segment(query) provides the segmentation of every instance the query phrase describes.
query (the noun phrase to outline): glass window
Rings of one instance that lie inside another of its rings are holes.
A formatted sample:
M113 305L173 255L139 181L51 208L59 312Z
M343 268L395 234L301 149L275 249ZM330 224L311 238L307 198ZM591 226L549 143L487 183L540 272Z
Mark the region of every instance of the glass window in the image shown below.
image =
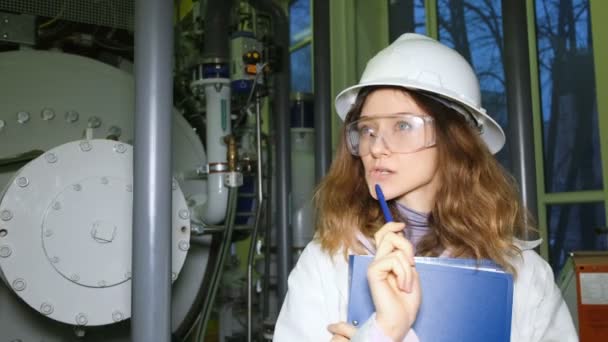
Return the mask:
M406 32L415 32L424 34L426 33L424 0L388 0L389 6L389 39L391 42L398 38L402 34Z
M479 79L482 96L482 105L487 111L498 123L508 136L508 120L506 100L506 92L503 59L503 40L502 23L501 0L438 0L438 11L439 38L445 44L455 49L465 57L473 67ZM507 170L511 170L508 140L506 146L495 156Z
M310 0L296 0L291 2L289 9L290 31L290 44L293 45L311 36L311 17Z
M556 192L601 189L602 185L598 130L598 118L594 76L593 54L588 0L551 1L547 0L536 0L536 19L540 88L542 108L545 175L545 187L547 192Z
M291 77L291 92L303 92L312 93L312 47L310 38L312 34L311 25L311 0L291 0L289 7L290 33L290 42L292 51L290 55Z
M604 202L597 203L572 204L564 205L552 205L548 206L547 226L549 227L548 237L549 249L549 261L556 276L557 276L568 257L568 253L575 251L604 250L608 250L608 232L606 231L605 212Z
M312 73L311 50L311 44L309 43L291 53L291 92L301 92L312 93Z

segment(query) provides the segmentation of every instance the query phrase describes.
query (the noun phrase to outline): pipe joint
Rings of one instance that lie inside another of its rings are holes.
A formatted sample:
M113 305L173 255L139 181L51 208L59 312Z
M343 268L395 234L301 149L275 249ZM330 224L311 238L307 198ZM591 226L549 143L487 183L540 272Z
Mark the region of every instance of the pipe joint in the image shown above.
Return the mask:
M236 139L234 135L229 135L224 137L224 141L227 145L227 151L228 169L231 173L237 171L238 153L238 149Z

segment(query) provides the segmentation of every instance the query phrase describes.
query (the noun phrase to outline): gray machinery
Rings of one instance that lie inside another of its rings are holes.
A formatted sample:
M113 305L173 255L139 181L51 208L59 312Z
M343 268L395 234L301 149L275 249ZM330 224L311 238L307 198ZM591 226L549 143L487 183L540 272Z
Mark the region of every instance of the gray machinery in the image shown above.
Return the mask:
M0 91L3 99L0 105L1 184L5 188L0 197L1 228L0 247L3 252L0 261L3 283L0 287L0 332L2 339L19 340L69 341L86 333L90 340L103 339L113 334L103 327L115 325L126 328L122 322L130 317L132 171L133 79L128 73L91 59L58 52L36 51L0 52ZM208 191L206 181L189 177L206 164L206 155L201 142L183 117L174 114L174 152L173 230L173 327L177 331L194 308L195 299L202 285L210 249L202 243L190 245L190 214L205 203Z
M69 2L49 5L38 0L0 4L3 34L0 45L0 341L130 341L132 271L133 211L134 80L128 42L119 35L132 30L128 1L112 1L113 7L103 2L92 2L89 9L100 16L85 13ZM295 146L290 159L289 119L287 42L282 47L287 20L271 1L197 1L191 15L177 25L179 52L176 57L172 147L172 171L171 268L172 287L171 310L173 339L201 340L215 304L223 331L221 341L271 339L273 319L284 288L274 295L276 277L262 252L270 253L270 224L278 225L275 244L279 244L278 269L279 283L286 280L287 259L281 255L292 248L280 242L291 241L287 221L295 220L297 247L302 248L313 234L309 196L312 192L313 133L311 124L292 124L291 144ZM276 144L260 131L265 99L271 87L275 88L270 116ZM246 275L235 266L234 241L251 237L246 261ZM303 171L306 179L295 188L293 218L288 218L289 176L303 180L296 170ZM271 40L271 28L282 32L278 50ZM265 202L276 195L277 209ZM286 113L274 120L274 112ZM284 67L274 69L277 59ZM272 171L271 160L280 170ZM290 162L297 165L291 174ZM274 188L270 197L270 177ZM229 285L219 291L220 283Z

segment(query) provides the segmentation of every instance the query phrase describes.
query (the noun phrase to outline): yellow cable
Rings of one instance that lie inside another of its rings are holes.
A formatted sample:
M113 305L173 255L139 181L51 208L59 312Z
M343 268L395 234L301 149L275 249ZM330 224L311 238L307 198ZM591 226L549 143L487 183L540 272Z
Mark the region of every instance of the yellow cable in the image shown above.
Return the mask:
M60 18L65 10L66 6L68 0L64 0L62 6L62 7L57 15L48 21L42 24L38 27L39 29L42 28L46 27L52 24Z

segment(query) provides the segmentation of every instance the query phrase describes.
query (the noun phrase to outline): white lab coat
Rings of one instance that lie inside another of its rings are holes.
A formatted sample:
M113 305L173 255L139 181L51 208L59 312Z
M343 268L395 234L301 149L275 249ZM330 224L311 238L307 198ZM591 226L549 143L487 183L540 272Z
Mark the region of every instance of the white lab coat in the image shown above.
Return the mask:
M331 257L322 251L318 242L312 241L304 250L289 277L288 284L288 291L276 324L273 340L277 342L306 341L322 342L331 340L332 336L327 329L328 324L346 321L348 296L348 265L341 252ZM517 276L514 285L514 292L512 316L511 341L558 341L562 342L579 341L570 314L558 288L555 284L552 269L533 249L541 242L518 242L519 247L523 250L522 256L514 259L513 264L517 270ZM360 328L353 341L370 341L368 330L370 320Z

